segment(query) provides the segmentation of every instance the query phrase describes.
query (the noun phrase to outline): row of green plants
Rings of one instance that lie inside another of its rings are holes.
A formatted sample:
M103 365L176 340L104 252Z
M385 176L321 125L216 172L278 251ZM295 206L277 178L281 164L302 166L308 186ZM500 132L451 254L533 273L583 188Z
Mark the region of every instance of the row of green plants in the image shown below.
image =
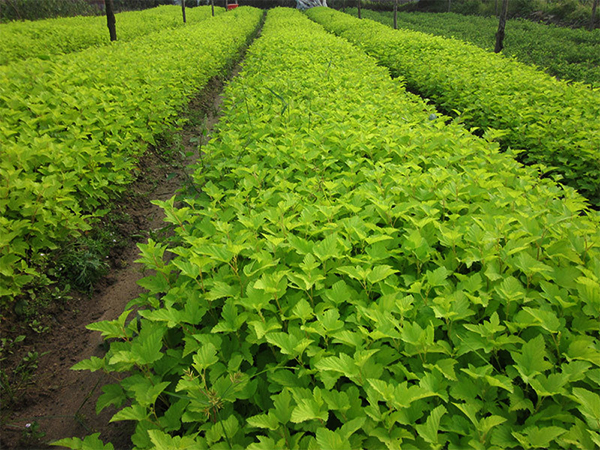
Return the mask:
M528 164L542 164L545 174L564 178L563 182L578 189L593 205L600 206L600 90L582 84L560 81L534 68L459 40L441 37L404 29L396 30L368 19L360 20L343 13L322 7L309 10L308 15L329 30L355 43L390 69L392 75L403 79L410 90L428 98L444 112L458 116L469 127L499 141L502 145L519 152L519 159Z
M16 20L35 20L67 16L82 15L94 15L99 11L91 3L86 0L46 0L42 1L36 0L0 0L0 23Z
M527 64L534 65L560 79L583 82L600 89L600 28L591 32L584 29L574 29L536 23L523 19L507 20L503 53ZM498 26L498 19L494 17L466 16L452 13L432 14L428 13L399 13L397 17L398 27L411 30L467 41L489 51L494 51L495 36ZM393 27L393 13L363 10L361 14L363 18L374 20ZM353 16L357 16L357 8L345 11Z
M266 449L421 449L592 448L600 443L600 340L600 216L586 209L586 200L570 187L563 188L498 151L498 145L476 137L409 92L374 60L345 40L335 37L293 9L271 9L259 39L250 47L241 73L226 87L223 118L196 165L194 191L161 203L176 236L169 244L152 241L140 246L140 262L155 273L139 281L147 291L132 302L118 319L88 325L111 343L105 356L79 362L74 369L120 373L123 381L104 387L96 408L117 407L112 421L135 421L134 448ZM65 439L59 444L72 448L113 448L94 434L85 440Z
M251 8L239 9L183 28L152 34L137 40L57 57L51 61L29 60L0 67L0 248L0 306L5 307L30 283L42 284L48 281L41 269L53 261L48 253L65 241L90 229L90 221L106 213L111 197L121 192L136 175L136 163L149 144L154 144L156 136L181 125L176 113L208 80L229 70L261 20L262 11Z
M55 56L83 50L90 47L108 45L110 41L105 16L96 16L88 17L81 16L30 22L18 22L2 25L1 29L2 37L0 41L0 66L24 59L33 58L51 59ZM116 23L119 41L130 41L150 33L178 27L183 25L181 8L172 5L159 7L139 12L125 12L116 14ZM211 6L203 6L198 8L191 8L186 14L187 23L193 24L206 19L212 15ZM215 8L215 15L223 12L225 8Z
M535 21L544 21L570 27L588 27L590 23L594 0L510 0L508 4L508 18L523 18ZM451 12L471 16L476 15L489 17L494 16L499 16L502 6L502 0L420 0L416 2L410 2L401 6L402 11L411 12L415 11L439 13Z
M85 16L102 15L104 11L104 0L0 0L0 23L5 22L29 20L41 20L51 18L79 16ZM174 5L173 0L112 0L114 11L118 12L136 10L141 10L166 5ZM196 6L201 2L198 0L186 0L186 6ZM206 4L203 0L202 5Z

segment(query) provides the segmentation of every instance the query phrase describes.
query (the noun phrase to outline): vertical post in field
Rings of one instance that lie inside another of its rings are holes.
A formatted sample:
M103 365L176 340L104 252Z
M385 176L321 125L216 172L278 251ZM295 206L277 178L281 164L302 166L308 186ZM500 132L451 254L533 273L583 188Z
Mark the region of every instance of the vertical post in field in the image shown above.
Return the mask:
M111 41L117 41L116 26L116 21L114 13L113 0L104 0L105 4L105 11L107 19L107 24L109 31Z
M505 28L508 9L508 0L503 0L502 11L500 17L498 30L496 34L496 42L494 52L499 53L503 48L503 42L505 35Z
M186 23L186 17L185 4L185 0L181 0L182 12L183 19L183 23Z

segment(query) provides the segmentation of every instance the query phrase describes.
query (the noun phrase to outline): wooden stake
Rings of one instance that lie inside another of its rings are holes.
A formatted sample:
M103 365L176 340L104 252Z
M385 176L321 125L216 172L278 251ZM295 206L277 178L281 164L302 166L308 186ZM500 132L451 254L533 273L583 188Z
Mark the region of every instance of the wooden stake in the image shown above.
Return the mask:
M107 24L109 31L111 41L117 41L116 26L116 21L114 13L113 2L112 0L105 0L105 9L107 20Z
M508 0L503 0L501 16L500 17L498 30L496 34L496 42L494 52L499 53L503 48L503 42L505 35L505 28L508 9Z

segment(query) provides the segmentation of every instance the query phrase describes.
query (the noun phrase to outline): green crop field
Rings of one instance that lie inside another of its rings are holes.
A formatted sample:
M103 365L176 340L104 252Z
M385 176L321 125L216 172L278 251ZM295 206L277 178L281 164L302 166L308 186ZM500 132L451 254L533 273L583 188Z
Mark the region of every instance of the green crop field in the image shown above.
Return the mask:
M467 126L486 132L505 146L520 152L520 160L529 164L544 164L544 171L560 175L565 183L578 189L596 206L600 206L600 90L579 84L572 85L555 79L529 66L486 51L465 42L402 29L396 30L371 20L360 20L343 13L325 8L313 8L307 13L331 31L351 41L388 67L393 75L405 80L407 87L432 101L443 111L457 115Z
M573 29L537 23L522 19L516 19L507 21L503 53L527 64L534 65L552 75L561 79L591 84L597 88L600 87L600 28L591 32L584 29ZM427 33L440 36L464 40L487 50L494 51L495 36L498 26L498 19L493 17L467 16L451 13L398 13L397 19L399 28ZM393 13L362 10L362 16L393 27ZM357 16L357 9L353 8L346 11L352 15Z
M109 36L106 30L106 17L74 17L58 19L52 19L30 22L13 22L5 24L0 24L0 32L2 36L0 43L0 65L23 59L34 58L50 59L53 55L64 54L82 50L88 47L106 45L110 43ZM151 33L182 26L181 9L175 6L163 6L140 12L127 12L116 14L119 41L128 41ZM211 16L211 6L200 7L188 9L187 20L190 24L194 24ZM215 14L223 13L224 8L216 8ZM160 35L156 35L156 39L160 39Z
M115 409L112 422L131 421L131 445L137 449L343 449L593 449L600 444L600 214L589 205L598 199L598 91L557 81L544 73L465 43L387 27L325 8L312 8L305 14L287 7L269 10L259 34L246 51L239 73L224 87L221 118L191 169L191 185L169 200L153 202L163 208L174 235L166 240L150 239L137 247L146 276L138 282L145 292L131 300L118 319L88 324L106 340L105 353L76 363L74 370L106 373L115 382L103 386L95 410ZM139 157L160 131L176 122L179 107L212 76L230 63L257 32L263 12L244 6L192 26L170 29L125 43L42 60L16 62L0 68L0 177L1 294L10 303L38 273L31 255L87 228L89 216L126 183ZM65 438L55 443L71 449L115 449L100 433ZM551 165L574 187L557 182L540 163ZM91 82L100 69L102 83ZM478 138L472 127L487 130ZM418 85L428 99L416 96Z
M203 194L187 196L179 209L171 201L162 203L179 239L172 262L162 262L166 246L152 241L141 247L142 261L157 273L142 280L148 292L133 303L142 308L139 319L130 320L131 310L117 320L88 326L114 341L105 357L80 362L76 368L131 373L124 381L106 388L98 407L121 406L114 420L135 420L133 442L139 448L342 448L560 448L579 442L588 447L598 440L598 323L600 284L598 215L585 211L585 200L575 192L539 178L537 170L520 166L513 158L455 124L445 125L443 116L404 89L372 58L292 10L271 10L259 39L250 48L241 73L227 88L224 116L193 177Z
M22 287L41 275L35 267L43 266L46 253L72 237L89 228L88 219L106 213L102 207L115 192L122 191L130 179L139 157L158 134L175 125L177 110L211 78L224 71L235 59L258 23L257 12L242 11L192 23L183 29L161 31L136 40L56 57L51 60L29 59L0 67L0 177L0 297L4 303L20 294Z

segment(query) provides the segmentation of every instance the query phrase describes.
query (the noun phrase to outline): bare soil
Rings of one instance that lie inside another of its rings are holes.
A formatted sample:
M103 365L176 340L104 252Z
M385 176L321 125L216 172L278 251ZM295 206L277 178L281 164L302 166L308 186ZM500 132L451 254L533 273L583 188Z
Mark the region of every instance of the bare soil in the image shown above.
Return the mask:
M188 178L185 166L193 161L197 155L198 143L193 138L200 139L205 129L208 133L218 119L223 81L215 80L191 102L186 115L192 119L183 130L169 139L171 148L151 148L141 161L139 178L127 189L127 194L113 209L113 213L130 219L119 224L121 233L128 237L126 246L114 250L110 255L112 271L95 286L91 296L71 293L71 299L59 308L50 311L49 331L42 333L28 331L27 336L13 356L4 362L5 366L16 365L29 350L40 354L38 368L32 379L25 388L21 387L14 400L3 398L3 418L0 436L0 449L47 449L52 441L67 437L80 437L99 432L102 441L112 443L117 450L132 448L130 437L133 431L131 422L109 422L116 409L108 407L97 416L95 406L103 385L113 383L117 380L99 372L69 370L75 363L93 356L102 357L104 353L100 333L87 330L85 326L92 322L116 319L124 310L127 303L138 296L143 290L136 282L147 274L135 260L139 258L138 242L146 242L149 235L154 235L165 226L163 210L152 204L151 200L166 200L172 197ZM164 159L165 150L176 157ZM173 151L173 141L177 148Z

